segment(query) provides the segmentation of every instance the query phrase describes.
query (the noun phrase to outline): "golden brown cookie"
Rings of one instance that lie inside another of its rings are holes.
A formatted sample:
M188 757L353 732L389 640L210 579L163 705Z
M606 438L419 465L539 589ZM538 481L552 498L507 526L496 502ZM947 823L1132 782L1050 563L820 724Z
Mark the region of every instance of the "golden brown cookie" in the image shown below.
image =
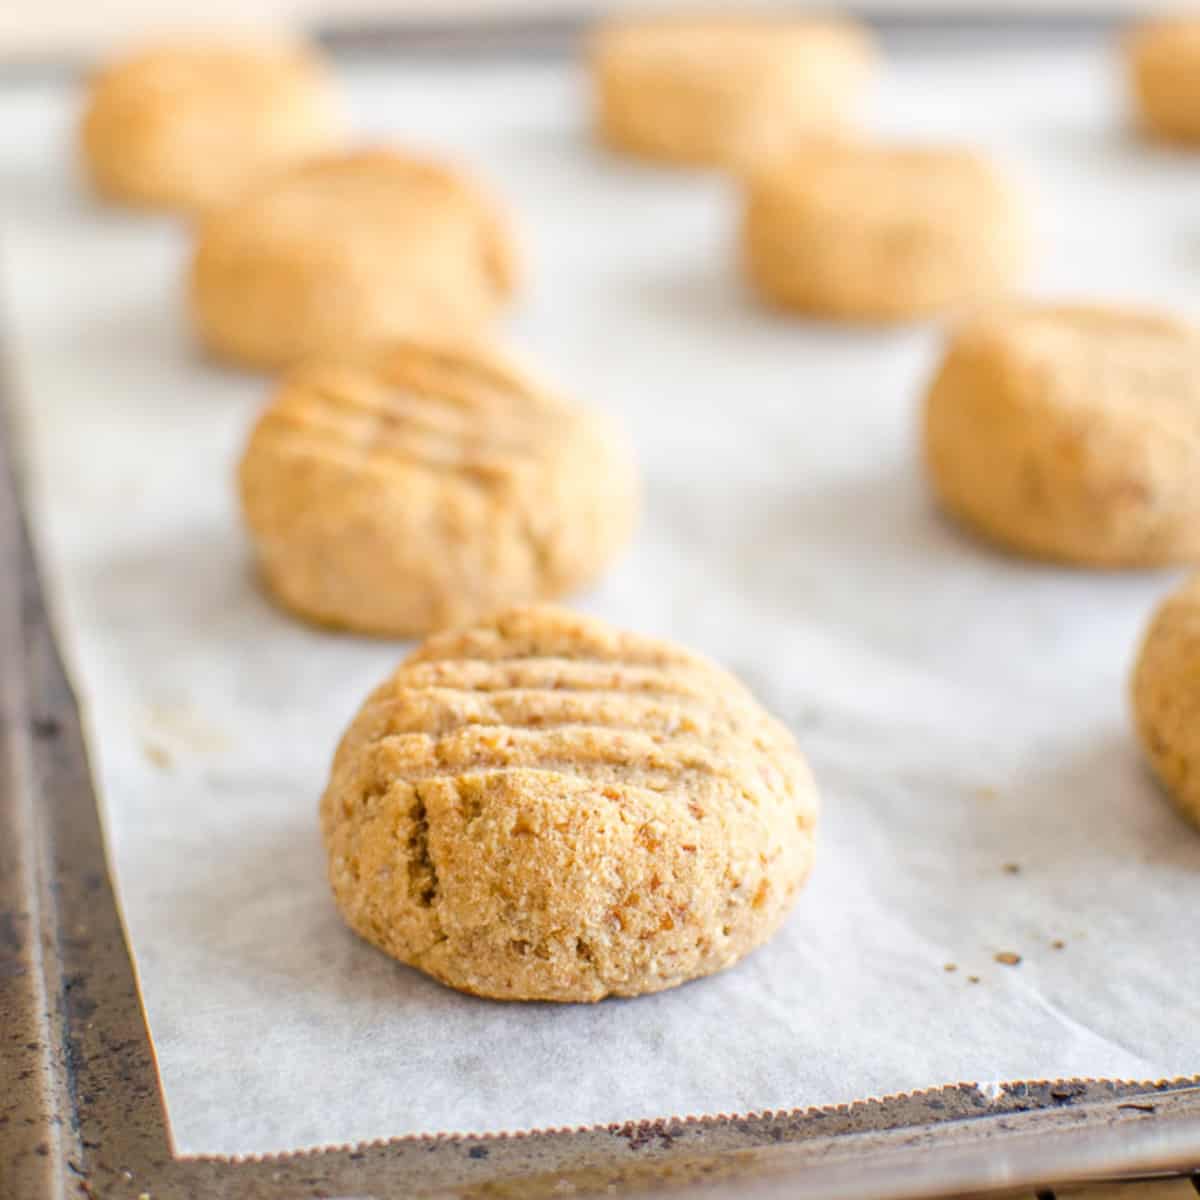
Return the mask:
M1200 19L1193 17L1161 20L1146 24L1132 33L1125 44L1127 68L1138 119L1144 131L1163 140L1187 144L1200 143Z
M502 605L554 598L592 581L628 540L635 517L637 488L628 448L598 415L563 400L481 349L400 341L357 360L311 362L287 376L250 436L239 473L242 506L267 586L283 606L312 621L373 634L407 636L474 619Z
M150 48L101 70L91 84L82 121L81 144L85 168L98 194L117 203L194 212L231 200L255 178L331 148L338 140L343 126L331 79L313 52L291 44L174 41Z
M1200 560L1200 338L1192 328L1160 314L1109 308L1030 306L983 315L964 326L954 337L926 398L924 433L926 463L934 489L948 511L985 536L1022 553L1088 566L1130 567Z
M747 173L742 235L743 261L749 280L768 303L783 310L848 321L898 321L922 318L1006 292L1019 279L1027 259L1026 225L1015 193L985 160L970 151L829 142L809 145L784 157L768 159Z
M846 126L872 72L875 54L865 29L847 20L796 20L733 13L614 20L600 28L591 39L589 57L595 92L598 135L610 147L654 160L693 165L730 165L812 135L825 135Z
M786 915L812 864L817 798L812 776L788 732L730 675L696 654L559 609L534 607L509 610L477 626L432 637L369 696L340 743L320 811L337 906L352 929L384 951L456 988L497 999L586 1001L658 991L728 967L769 938Z
M1142 747L1152 768L1184 816L1200 827L1200 576L1195 576L1165 600L1157 611L1142 642L1132 679L1131 696L1135 721Z
M200 227L191 273L191 305L200 338L212 353L245 365L271 367L396 336L472 336L494 318L515 287L515 260L505 215L474 183L447 167L384 150L366 150L311 161L265 181L234 204L210 215Z

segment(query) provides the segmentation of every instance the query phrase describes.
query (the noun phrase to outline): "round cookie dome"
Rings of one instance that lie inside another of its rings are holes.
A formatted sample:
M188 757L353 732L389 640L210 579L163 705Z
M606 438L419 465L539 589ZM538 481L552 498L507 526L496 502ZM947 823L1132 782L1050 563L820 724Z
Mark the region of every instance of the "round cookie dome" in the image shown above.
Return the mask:
M314 54L296 45L180 41L149 48L102 70L91 83L81 127L81 146L85 167L97 192L117 203L190 212L204 210L231 200L257 177L331 148L338 140L343 126L331 79Z
M319 158L272 177L202 223L193 258L190 287L192 313L201 342L215 355L249 366L279 367L305 357L400 336L472 336L494 318L515 288L515 257L505 216L473 183L446 167L385 150L368 150Z
M1195 576L1160 605L1143 639L1132 679L1131 696L1137 733L1149 764L1183 815L1200 828L1200 576Z
M285 378L251 434L240 468L240 499L267 587L283 606L315 622L381 635L408 636L471 620L502 605L556 597L592 581L629 538L636 512L636 476L628 449L600 415L565 402L481 349L399 342L354 360L308 363Z
M1019 279L1027 259L1026 225L1016 194L983 158L963 150L814 142L786 156L766 159L747 173L742 231L742 258L750 282L769 304L783 310L847 321L901 321L927 317L1004 293Z
M875 54L866 30L853 22L838 20L786 20L765 15L707 15L686 17L620 18L601 26L591 38L590 54L599 138L610 147L654 160L695 165L727 165L811 134L825 134L845 125L872 71Z
M1200 143L1200 19L1180 17L1150 22L1134 31L1125 43L1126 59L1131 88L1140 124L1150 134L1168 141L1189 144Z
M727 967L772 936L811 869L817 801L812 778L790 735L726 671L674 645L618 631L603 622L554 608L518 608L427 640L365 703L340 742L320 809L334 899L350 927L382 950L458 989L497 999L585 1001L657 991Z
M926 396L924 422L925 461L933 489L948 512L988 538L1024 554L1087 566L1134 567L1200 560L1200 338L1195 330L1164 315L1112 308L1031 306L976 317L956 333Z

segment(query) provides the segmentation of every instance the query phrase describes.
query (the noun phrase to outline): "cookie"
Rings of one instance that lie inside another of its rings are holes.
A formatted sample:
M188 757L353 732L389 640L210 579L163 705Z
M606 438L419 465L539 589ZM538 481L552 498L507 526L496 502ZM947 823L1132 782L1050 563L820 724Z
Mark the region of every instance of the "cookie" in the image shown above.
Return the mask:
M366 150L314 160L272 177L231 205L209 215L200 228L191 271L190 294L193 317L201 342L215 355L247 366L268 368L397 336L471 337L495 317L515 288L515 258L506 217L471 180L448 168L386 150Z
M926 397L924 420L925 462L934 489L947 511L990 540L1027 555L1093 567L1135 567L1200 560L1200 341L1195 330L1164 315L1116 308L1031 306L979 316L956 333Z
M80 144L85 169L97 193L109 201L134 206L190 212L202 211L231 200L259 176L334 147L343 127L333 85L322 63L311 52L296 45L181 41L155 46L103 69L91 83L82 120Z
M795 20L760 16L710 14L702 16L615 20L601 27L591 38L589 60L594 87L597 133L602 142L616 150L667 163L729 166L812 135L823 135L846 126L873 70L875 53L865 28L846 20Z
M1177 19L1149 23L1134 31L1125 44L1125 54L1132 95L1138 120L1143 130L1151 136L1170 142L1186 144L1200 144L1200 19Z
M791 906L812 863L817 800L813 778L790 736L731 675L704 659L669 643L618 631L601 621L545 606L513 609L470 628L440 634L428 640L370 695L340 742L320 809L333 895L349 927L387 953L461 990L496 999L586 1001L658 991L728 967L772 936Z
M985 160L969 151L829 142L809 145L790 155L767 159L746 173L741 245L744 268L751 284L769 305L783 310L846 321L890 322L925 318L1005 292L1019 279L1027 259L1026 228L1021 206L1013 190Z
M1171 595L1157 610L1143 640L1131 680L1131 698L1136 728L1145 755L1151 767L1182 814L1200 828L1200 576L1195 576Z
M313 361L289 374L255 426L241 462L239 482L243 510L268 590L284 607L314 622L378 635L409 636L468 621L502 605L554 598L592 582L629 539L637 507L634 470L628 448L599 415L562 400L488 351L407 341L353 359Z

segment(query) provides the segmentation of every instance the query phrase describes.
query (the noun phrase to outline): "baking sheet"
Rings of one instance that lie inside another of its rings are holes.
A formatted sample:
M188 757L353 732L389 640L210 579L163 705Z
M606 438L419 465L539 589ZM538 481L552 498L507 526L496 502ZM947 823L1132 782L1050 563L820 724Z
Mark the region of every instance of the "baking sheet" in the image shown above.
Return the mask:
M0 11L0 59L16 63L96 59L134 38L179 30L227 29L232 25L305 26L330 37L370 41L379 35L442 37L452 40L471 28L501 38L564 30L606 11L679 8L677 0L438 0L436 6L422 0L178 0L165 6L152 0L108 0L102 5L81 5L72 0L42 0L36 5L13 4ZM969 25L978 22L994 24L1037 17L1052 22L1097 22L1127 20L1172 7L1187 9L1184 0L1168 6L1157 0L1043 0L1040 6L1025 0L866 0L848 6L856 12L897 25L937 21ZM822 0L748 0L750 7L825 10L835 7ZM686 7L722 7L721 0L706 0ZM737 7L745 0L725 0L724 7Z
M950 1082L1065 1076L1162 1077L1200 1070L1200 1027L1192 1020L1200 963L1191 952L1200 893L1200 840L1169 810L1140 766L1125 710L1125 681L1138 632L1174 574L1094 575L1008 561L962 538L930 506L913 452L918 393L939 349L938 330L849 331L764 317L742 290L730 261L734 200L720 181L621 164L587 145L580 85L566 64L357 64L343 70L362 129L461 155L501 186L522 220L531 277L510 337L569 390L619 414L631 430L646 478L646 514L631 553L581 606L629 627L677 638L723 661L792 727L815 769L825 802L818 870L779 938L731 972L663 995L590 1007L502 1006L457 995L390 961L343 930L327 893L314 813L333 744L364 693L394 665L404 646L311 631L276 613L257 591L232 500L232 468L266 384L204 364L188 340L178 293L187 235L171 222L96 211L69 173L74 97L46 84L8 90L0 104L3 275L36 536L90 731L118 890L130 933L179 1153L250 1154L408 1134L507 1130L834 1103ZM1042 248L1035 290L1186 305L1200 262L1194 164L1126 140L1105 52L1083 45L1051 52L905 59L892 65L877 106L883 128L922 137L968 137L1001 155L1036 197Z

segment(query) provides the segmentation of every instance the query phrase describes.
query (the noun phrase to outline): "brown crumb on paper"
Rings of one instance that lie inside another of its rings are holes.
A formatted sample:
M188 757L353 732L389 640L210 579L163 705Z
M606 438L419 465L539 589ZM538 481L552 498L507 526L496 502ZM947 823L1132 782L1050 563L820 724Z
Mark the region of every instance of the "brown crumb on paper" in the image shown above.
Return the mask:
M170 753L163 746L150 742L144 742L142 746L143 752L147 760L156 767L164 771L172 769L173 763Z
M1008 966L1015 966L1021 964L1022 958L1020 955L1010 951L1003 951L995 954L994 958L997 963Z
M1017 875L1021 873L1021 868L1020 864L1014 862L1004 863L1003 870L1006 874L1013 875Z
M1051 943L1051 948L1055 950L1060 951L1066 948L1066 944L1064 940L1055 938Z
M974 975L969 975L967 978L967 982L970 984L977 984L981 982L980 976Z
M950 973L957 971L957 964L952 962L947 962L943 968L945 972Z

